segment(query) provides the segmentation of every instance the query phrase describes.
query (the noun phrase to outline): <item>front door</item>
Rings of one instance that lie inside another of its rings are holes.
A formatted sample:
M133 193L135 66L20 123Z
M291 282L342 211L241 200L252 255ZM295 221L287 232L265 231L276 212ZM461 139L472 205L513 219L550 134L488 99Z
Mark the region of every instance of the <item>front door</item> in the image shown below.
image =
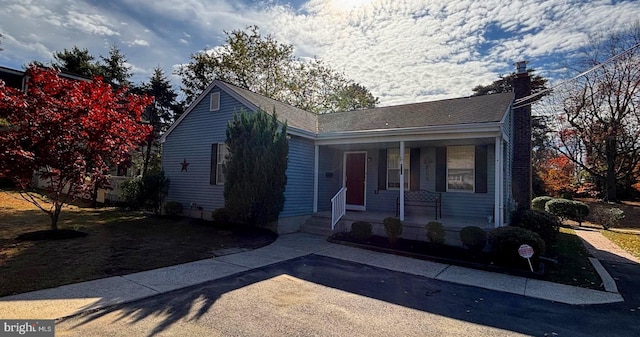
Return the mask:
M352 210L365 210L366 173L366 168L367 156L366 152L347 152L345 155L345 175L344 184L347 189L346 194L346 208Z

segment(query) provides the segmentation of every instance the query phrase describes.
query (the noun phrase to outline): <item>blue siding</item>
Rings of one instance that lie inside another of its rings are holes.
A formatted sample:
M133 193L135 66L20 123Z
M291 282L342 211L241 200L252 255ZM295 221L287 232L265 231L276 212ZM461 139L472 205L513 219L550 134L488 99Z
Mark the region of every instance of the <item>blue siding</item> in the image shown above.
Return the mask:
M202 100L170 134L163 145L163 151L162 162L165 173L171 181L167 201L174 201L182 203L186 213L192 204L202 207L206 210L212 210L224 206L223 191L223 185L210 185L211 147L212 143L224 143L226 138L226 129L228 121L233 119L233 114L242 110L248 110L239 102L221 90L220 95L220 111L209 111L209 96ZM189 164L187 172L181 171L181 162L186 159ZM219 91L216 87L213 91Z
M494 147L491 143L488 147L487 169L488 175L488 193L442 192L442 212L444 216L467 217L485 217L493 214L495 183L495 152ZM343 151L320 146L319 198L318 211L330 210L330 199L339 189L342 185L342 171ZM367 162L367 173L366 210L373 211L396 212L396 200L399 195L399 190L378 190L378 173L379 151L375 149L367 149L367 156L372 160ZM435 192L435 147L422 147L420 153L420 188ZM332 178L325 178L326 171L334 174ZM407 214L411 214L414 210L407 208ZM421 209L415 209L420 213Z
M495 146L492 144L488 146L487 156L488 172L487 181L487 193L444 192L442 194L442 209L443 215L466 217L480 217L484 218L493 214L495 195Z
M331 205L330 200L339 190L342 186L342 177L343 171L342 167L343 163L342 155L343 151L321 146L319 150L319 156L318 189L318 211L324 211L331 210Z
M313 177L314 167L314 144L312 140L305 139L300 137L292 136L289 141L289 151L288 164L286 172L287 178L287 183L285 193L285 203L284 208L279 217L285 217L305 215L309 215L313 213L313 185L314 181Z

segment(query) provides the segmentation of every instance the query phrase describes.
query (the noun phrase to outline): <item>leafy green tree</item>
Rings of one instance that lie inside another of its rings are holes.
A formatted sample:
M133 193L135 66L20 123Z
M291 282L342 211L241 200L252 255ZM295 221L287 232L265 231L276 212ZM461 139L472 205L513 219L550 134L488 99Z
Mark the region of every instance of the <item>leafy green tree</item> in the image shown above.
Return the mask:
M335 111L348 111L364 109L373 108L379 103L379 99L375 97L362 85L358 83L351 83L343 88L336 94L335 103L336 104Z
M249 114L244 111L234 115L234 120L229 122L226 133L228 152L224 169L225 182L224 187L225 207L229 212L233 220L246 224L264 225L277 219L284 206L285 199L284 194L287 179L286 174L288 156L287 124L279 124L275 112L271 115L263 111Z
M317 113L333 112L342 107L369 108L377 102L364 86L351 87L354 83L318 59L301 59L293 55L294 46L278 42L271 35L261 36L258 26L250 26L245 30L234 30L226 33L226 44L212 50L199 52L191 55L191 62L179 68L176 72L181 78L182 89L186 97L186 103L190 104L213 80L218 79L289 104L305 110Z
M160 155L158 150L159 146L158 139L170 126L173 121L174 109L181 109L176 101L177 95L161 67L157 66L150 78L148 82L143 82L140 87L134 90L154 98L153 103L146 108L143 114L143 120L153 128L153 132L147 137L143 150L142 177L146 176L154 153Z
M479 85L473 88L473 96L478 96L499 93L512 92L514 91L513 82L516 76L516 72L514 72L506 76L502 76L490 84L485 86ZM533 69L526 69L531 78L531 82L532 94L536 94L544 91L548 89L547 86L548 80L542 76L534 74L535 70ZM548 93L535 97L535 102L548 94Z

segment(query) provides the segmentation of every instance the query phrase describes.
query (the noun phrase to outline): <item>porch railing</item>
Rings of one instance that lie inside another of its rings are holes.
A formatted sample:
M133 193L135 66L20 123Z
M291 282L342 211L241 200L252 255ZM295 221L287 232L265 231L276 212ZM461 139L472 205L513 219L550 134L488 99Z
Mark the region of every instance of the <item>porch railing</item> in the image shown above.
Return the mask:
M332 216L331 227L333 231L335 228L335 224L345 215L346 209L346 194L347 188L343 186L331 200L332 212Z

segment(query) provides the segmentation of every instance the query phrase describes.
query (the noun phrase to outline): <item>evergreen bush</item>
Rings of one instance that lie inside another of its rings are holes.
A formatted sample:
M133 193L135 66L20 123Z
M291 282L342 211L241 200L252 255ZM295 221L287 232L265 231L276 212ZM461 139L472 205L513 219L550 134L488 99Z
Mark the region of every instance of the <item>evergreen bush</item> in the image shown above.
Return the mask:
M544 211L546 203L554 199L553 197L549 196L541 196L534 198L531 203L531 205L532 209L540 211Z
M533 231L539 235L544 240L547 245L552 245L556 242L561 224L560 220L553 214L544 211L532 210L521 210L513 213L511 223L511 225Z
M446 234L445 228L441 223L436 221L432 221L426 225L427 233L427 237L429 241L433 244L444 244L446 240L445 238Z
M350 234L354 240L363 242L368 241L372 234L372 224L368 222L362 221L356 221L352 223L351 228Z
M233 121L229 122L226 133L226 143L228 152L223 169L225 179L224 190L225 208L229 211L232 221L245 224L264 226L270 222L277 220L283 208L285 200L284 192L287 180L286 174L288 155L287 123L280 124L277 119L276 113L268 114L261 110L249 114L244 111L234 114Z
M546 203L545 207L545 211L556 215L562 218L577 221L580 225L585 218L585 217L589 215L589 206L583 202L559 198L560 199L554 199Z
M486 245L487 237L487 233L482 228L475 226L468 226L463 228L460 232L460 238L463 246L470 250L474 252L479 252L483 250Z
M617 208L596 207L593 212L593 216L596 222L603 226L604 229L608 229L619 226L619 221L625 218L624 210Z
M164 207L165 215L172 217L174 217L178 216L183 213L182 212L183 210L183 206L180 202L171 201L166 203Z
M538 257L544 253L546 248L544 240L539 235L532 231L523 228L512 226L495 228L489 233L488 238L491 247L491 251L494 255L497 261L508 264L515 265L513 264L519 265L524 259L519 256L518 249L522 244L526 244L532 247L534 251L534 256Z
M392 217L388 217L383 220L384 227L391 246L394 247L399 237L402 233L403 229L402 223L399 218Z

